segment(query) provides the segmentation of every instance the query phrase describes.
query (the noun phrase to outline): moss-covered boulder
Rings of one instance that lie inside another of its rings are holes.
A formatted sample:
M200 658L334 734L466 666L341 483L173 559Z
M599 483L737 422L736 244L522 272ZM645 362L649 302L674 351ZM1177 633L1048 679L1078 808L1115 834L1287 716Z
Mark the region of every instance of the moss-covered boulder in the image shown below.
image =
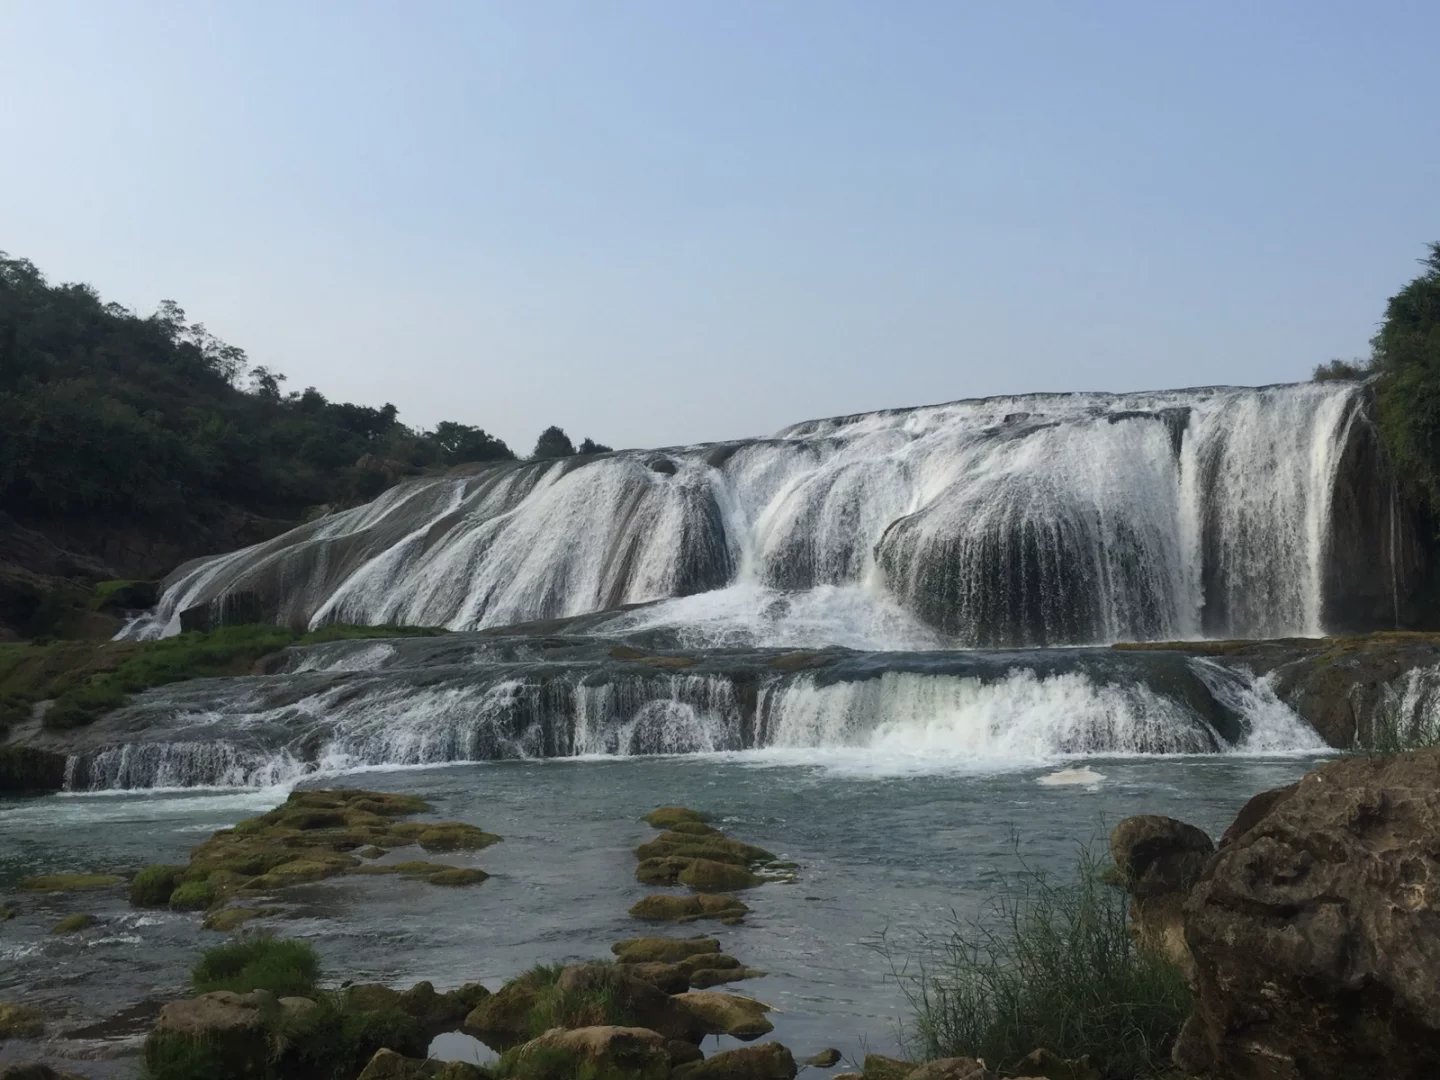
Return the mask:
M160 1080L181 1080L185 1077L265 1077L270 1075L271 1039L266 1012L278 1009L273 996L259 992L241 995L227 991L218 991L165 1004L143 1050L147 1074Z
M461 1029L494 1049L502 1051L521 1045L532 1037L532 1015L541 997L554 983L560 972L559 968L541 966L530 970L504 984L501 989L480 1001L464 1018Z
M22 879L19 886L25 890L41 892L69 892L101 890L111 888L124 883L124 877L112 874L73 872L38 875Z
M373 862L389 850L416 844L435 850L478 850L500 839L464 822L412 822L395 820L429 808L418 797L353 789L294 791L284 804L263 815L240 822L233 829L221 830L195 849L180 878L183 883L204 883L211 891L209 906L238 894L267 893L301 883L318 881L351 872L413 876L441 886L471 885L484 881L487 875L480 869L414 861L392 864ZM185 893L199 906L199 886Z
M490 1080L494 1074L477 1066L460 1062L440 1062L429 1059L409 1058L388 1049L377 1050L356 1080Z
M691 957L720 954L720 945L717 939L703 936L684 938L654 936L624 939L612 945L611 950L622 964L654 961L679 963Z
M744 966L736 966L727 968L704 968L695 970L688 974L691 988L698 990L708 989L712 987L765 976L768 972Z
M499 1072L510 1080L574 1080L581 1077L594 1077L598 1080L668 1080L672 1067L664 1038L656 1032L642 1028L605 1025L571 1029L553 1029L507 1054L502 1060Z
M712 991L691 991L672 998L695 1017L705 1034L727 1035L744 1040L752 1040L773 1031L773 1026L765 1015L771 1007L752 998Z
M151 865L142 869L131 880L129 898L131 905L137 907L163 907L168 905L171 895L180 882L185 872L185 867L170 865Z
M173 890L168 903L172 910L183 911L204 910L212 906L217 901L217 891L209 881L192 881L182 883Z
M445 822L426 826L415 833L416 843L425 851L435 853L481 850L499 842L501 838L472 825L460 822Z
M862 1065L862 1074L865 1080L905 1080L918 1068L920 1064L876 1054L865 1054Z
M715 919L724 922L738 922L750 909L735 897L727 894L712 894L701 893L692 895L654 894L646 897L631 907L629 914L635 918L649 921L681 923L706 919Z
M799 1069L790 1050L779 1043L767 1043L759 1046L739 1048L718 1053L705 1060L684 1066L673 1074L676 1080L794 1080Z
M709 820L709 816L696 810L679 806L666 806L656 808L645 815L644 820L653 827L661 829L669 829L677 823L684 823L705 825Z
M651 984L663 992L669 994L681 993L691 988L690 977L678 964L653 961L622 965L629 974Z
M751 888L761 884L764 880L744 867L704 858L697 858L689 861L677 877L680 883L702 892L726 891Z
M53 928L51 933L55 935L66 935L76 933L90 928L98 924L98 920L93 915L86 913L76 913L61 919Z
M20 1004L0 1002L0 1041L12 1038L36 1038L44 1033L44 1015L38 1009Z
M272 908L227 907L209 913L202 924L204 929L229 933L253 919L272 916L279 913L280 909Z

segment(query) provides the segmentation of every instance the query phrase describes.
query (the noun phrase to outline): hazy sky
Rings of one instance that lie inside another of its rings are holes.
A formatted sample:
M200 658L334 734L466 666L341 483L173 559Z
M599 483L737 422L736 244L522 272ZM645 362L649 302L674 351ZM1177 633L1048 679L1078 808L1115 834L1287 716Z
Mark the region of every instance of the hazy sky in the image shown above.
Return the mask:
M526 452L547 423L623 447L755 435L807 417L1005 392L1270 382L1304 378L1319 360L1363 353L1387 296L1415 273L1425 242L1440 238L1440 122L1434 95L1440 3L1287 3L641 2L143 3L0 0L0 248L147 313L164 296L300 388L312 382L334 398L395 405L415 425L451 418L478 424Z

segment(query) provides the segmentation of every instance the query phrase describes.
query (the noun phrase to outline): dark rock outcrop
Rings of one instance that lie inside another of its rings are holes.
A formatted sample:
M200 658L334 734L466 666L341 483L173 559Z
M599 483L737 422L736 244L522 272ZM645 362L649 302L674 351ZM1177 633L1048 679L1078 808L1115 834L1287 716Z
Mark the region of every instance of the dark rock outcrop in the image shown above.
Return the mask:
M1203 831L1175 819L1156 815L1142 815L1125 819L1111 832L1111 854L1132 898L1131 917L1139 939L1144 945L1161 953L1189 974L1193 966L1184 938L1183 905L1190 891L1199 878L1215 845Z
M1440 869L1440 749L1392 756L1346 759L1324 764L1292 787L1251 802L1207 866L1184 906L1185 937L1195 962L1196 1002L1175 1049L1175 1064L1188 1072L1239 1080L1319 1080L1384 1077L1388 1080L1419 1080L1440 1075Z

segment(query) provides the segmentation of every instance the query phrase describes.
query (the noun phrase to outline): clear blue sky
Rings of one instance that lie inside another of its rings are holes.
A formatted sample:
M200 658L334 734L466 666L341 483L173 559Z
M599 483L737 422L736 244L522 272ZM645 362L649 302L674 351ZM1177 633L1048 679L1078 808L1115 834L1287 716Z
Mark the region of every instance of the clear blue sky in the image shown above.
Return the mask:
M410 423L476 422L525 452L546 423L623 447L762 434L807 417L993 393L1283 381L1306 377L1315 362L1363 353L1387 297L1414 273L1425 243L1440 238L1440 117L1435 89L1440 3L926 3L768 2L145 3L0 0L0 248L146 312L168 296L252 358L341 399L396 403Z

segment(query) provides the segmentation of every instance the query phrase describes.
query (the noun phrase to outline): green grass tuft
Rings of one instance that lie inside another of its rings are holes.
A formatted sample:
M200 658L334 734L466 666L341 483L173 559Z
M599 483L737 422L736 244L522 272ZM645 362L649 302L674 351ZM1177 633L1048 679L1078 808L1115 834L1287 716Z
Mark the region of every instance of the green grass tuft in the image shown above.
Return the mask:
M197 993L225 990L242 993L264 988L278 996L309 996L313 993L320 974L320 965L314 948L307 943L277 938L264 932L236 937L228 942L206 950L192 972L192 985Z
M130 884L130 904L136 907L162 907L167 905L184 871L184 867L167 865L152 865L144 868L135 875Z
M1004 1071L1041 1046L1067 1059L1088 1056L1107 1080L1126 1080L1163 1073L1168 1066L1170 1049L1191 1005L1183 975L1162 957L1141 948L1130 933L1127 894L1102 880L1103 864L1087 849L1082 849L1073 879L1058 884L1040 872L1023 867L977 920L953 918L947 932L927 939L915 963L900 963L883 939L878 948L888 956L912 1007L912 1018L904 1033L917 1060L958 1056L979 1057Z

